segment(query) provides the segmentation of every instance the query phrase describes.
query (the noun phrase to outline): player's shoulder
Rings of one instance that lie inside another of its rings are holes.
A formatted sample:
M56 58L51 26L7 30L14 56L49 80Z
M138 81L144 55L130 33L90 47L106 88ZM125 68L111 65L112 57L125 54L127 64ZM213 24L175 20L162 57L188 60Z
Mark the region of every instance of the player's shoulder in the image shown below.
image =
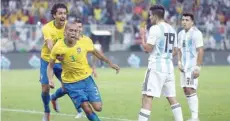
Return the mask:
M195 35L198 36L202 36L202 32L196 27L194 26L192 29Z
M160 29L160 26L158 25L152 25L150 28L150 30L155 30Z
M185 34L185 30L183 29L179 31L178 36L183 35L181 34Z
M54 22L53 24L54 21L53 20L45 24L42 28L43 29L52 29L54 25L53 26Z
M63 39L61 39L57 41L54 46L58 48L66 47L65 43Z
M160 27L157 25L152 25L149 29L148 34L151 35L158 35L160 31Z
M92 39L89 37L85 35L82 36L84 37L80 38L85 42L92 42Z

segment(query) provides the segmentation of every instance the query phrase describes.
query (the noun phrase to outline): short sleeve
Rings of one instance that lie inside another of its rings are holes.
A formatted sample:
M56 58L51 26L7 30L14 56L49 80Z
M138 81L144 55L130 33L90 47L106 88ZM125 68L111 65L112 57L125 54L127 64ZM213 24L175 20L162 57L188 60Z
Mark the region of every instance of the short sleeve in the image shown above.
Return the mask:
M147 43L153 45L155 45L157 39L157 35L159 35L158 32L161 31L157 29L157 26L152 26L149 31L147 38Z
M202 47L203 45L203 36L201 32L199 31L197 31L195 35L196 36L193 36L194 41L195 39L195 44L196 48Z
M52 38L52 37L48 28L47 27L43 27L42 29L42 33L44 38L44 40L51 40Z
M87 47L86 45L87 51L93 51L94 49L94 45L91 39L89 38L87 38Z

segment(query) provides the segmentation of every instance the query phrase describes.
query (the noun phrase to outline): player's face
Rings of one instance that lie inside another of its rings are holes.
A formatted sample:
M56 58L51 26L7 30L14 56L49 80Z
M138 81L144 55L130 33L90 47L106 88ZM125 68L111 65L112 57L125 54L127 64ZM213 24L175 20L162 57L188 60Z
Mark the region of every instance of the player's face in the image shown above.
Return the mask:
M65 23L67 16L67 12L65 8L58 8L56 14L54 15L55 21L56 23L62 26L66 25L65 24Z
M182 19L181 23L182 23L183 28L187 30L191 28L193 25L194 24L190 16L183 16Z
M76 25L74 24L68 24L66 29L65 32L65 38L71 41L76 41L76 38L77 40L79 33L78 35L78 30Z
M83 24L81 23L76 23L78 30L79 34L82 34L83 30Z
M155 25L156 23L156 16L153 15L151 11L149 11L149 16L150 14L149 18L152 25Z

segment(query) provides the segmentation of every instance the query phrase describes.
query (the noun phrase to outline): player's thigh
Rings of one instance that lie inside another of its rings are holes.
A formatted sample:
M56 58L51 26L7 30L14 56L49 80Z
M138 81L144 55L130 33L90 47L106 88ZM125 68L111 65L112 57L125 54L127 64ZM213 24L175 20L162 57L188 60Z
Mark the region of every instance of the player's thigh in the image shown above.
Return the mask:
M162 89L162 94L167 97L175 97L176 96L175 81L174 73L169 73L171 74L168 74Z
M193 71L187 71L189 72L181 73L181 87L187 87L192 88L196 90L198 86L198 79L196 78L195 80L192 75Z
M47 70L48 62L47 62L42 59L40 59L41 66L40 67L40 81L42 85L48 85L49 84L47 74Z
M165 78L165 74L157 71L155 70L148 69L146 74L145 77L142 90L142 94L144 94L150 96L156 97L160 97L162 88L164 83Z
M86 90L87 95L88 93L88 98L90 103L101 102L102 102L101 98L100 93L96 84L94 80L90 75L89 77L85 79L87 87Z
M61 77L62 69L61 63L56 63L54 66L53 70L55 75L58 79L60 81L61 81Z
M67 94L68 94L75 106L75 107L79 108L83 102L89 101L88 100L87 95L84 90L85 90L86 86L85 88L85 82L83 81L78 81L80 82L70 83L65 83L63 84L65 89L66 89Z

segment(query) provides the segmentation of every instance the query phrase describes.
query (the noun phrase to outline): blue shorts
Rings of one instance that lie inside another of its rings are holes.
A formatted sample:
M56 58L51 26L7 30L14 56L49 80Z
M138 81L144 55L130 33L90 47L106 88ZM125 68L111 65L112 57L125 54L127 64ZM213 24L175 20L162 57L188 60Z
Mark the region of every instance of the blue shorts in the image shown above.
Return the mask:
M71 98L75 105L75 107L79 108L81 104L82 103L86 101L93 102L101 102L101 99L100 94L96 85L92 77L90 76L85 79L74 83L64 83L64 87L66 90L68 94Z
M49 84L48 79L47 72L47 68L49 63L45 61L42 59L40 59L41 64L40 69L40 80L41 84ZM62 69L61 63L56 63L54 66L53 70L55 75L59 80L60 81L61 81L61 77Z

